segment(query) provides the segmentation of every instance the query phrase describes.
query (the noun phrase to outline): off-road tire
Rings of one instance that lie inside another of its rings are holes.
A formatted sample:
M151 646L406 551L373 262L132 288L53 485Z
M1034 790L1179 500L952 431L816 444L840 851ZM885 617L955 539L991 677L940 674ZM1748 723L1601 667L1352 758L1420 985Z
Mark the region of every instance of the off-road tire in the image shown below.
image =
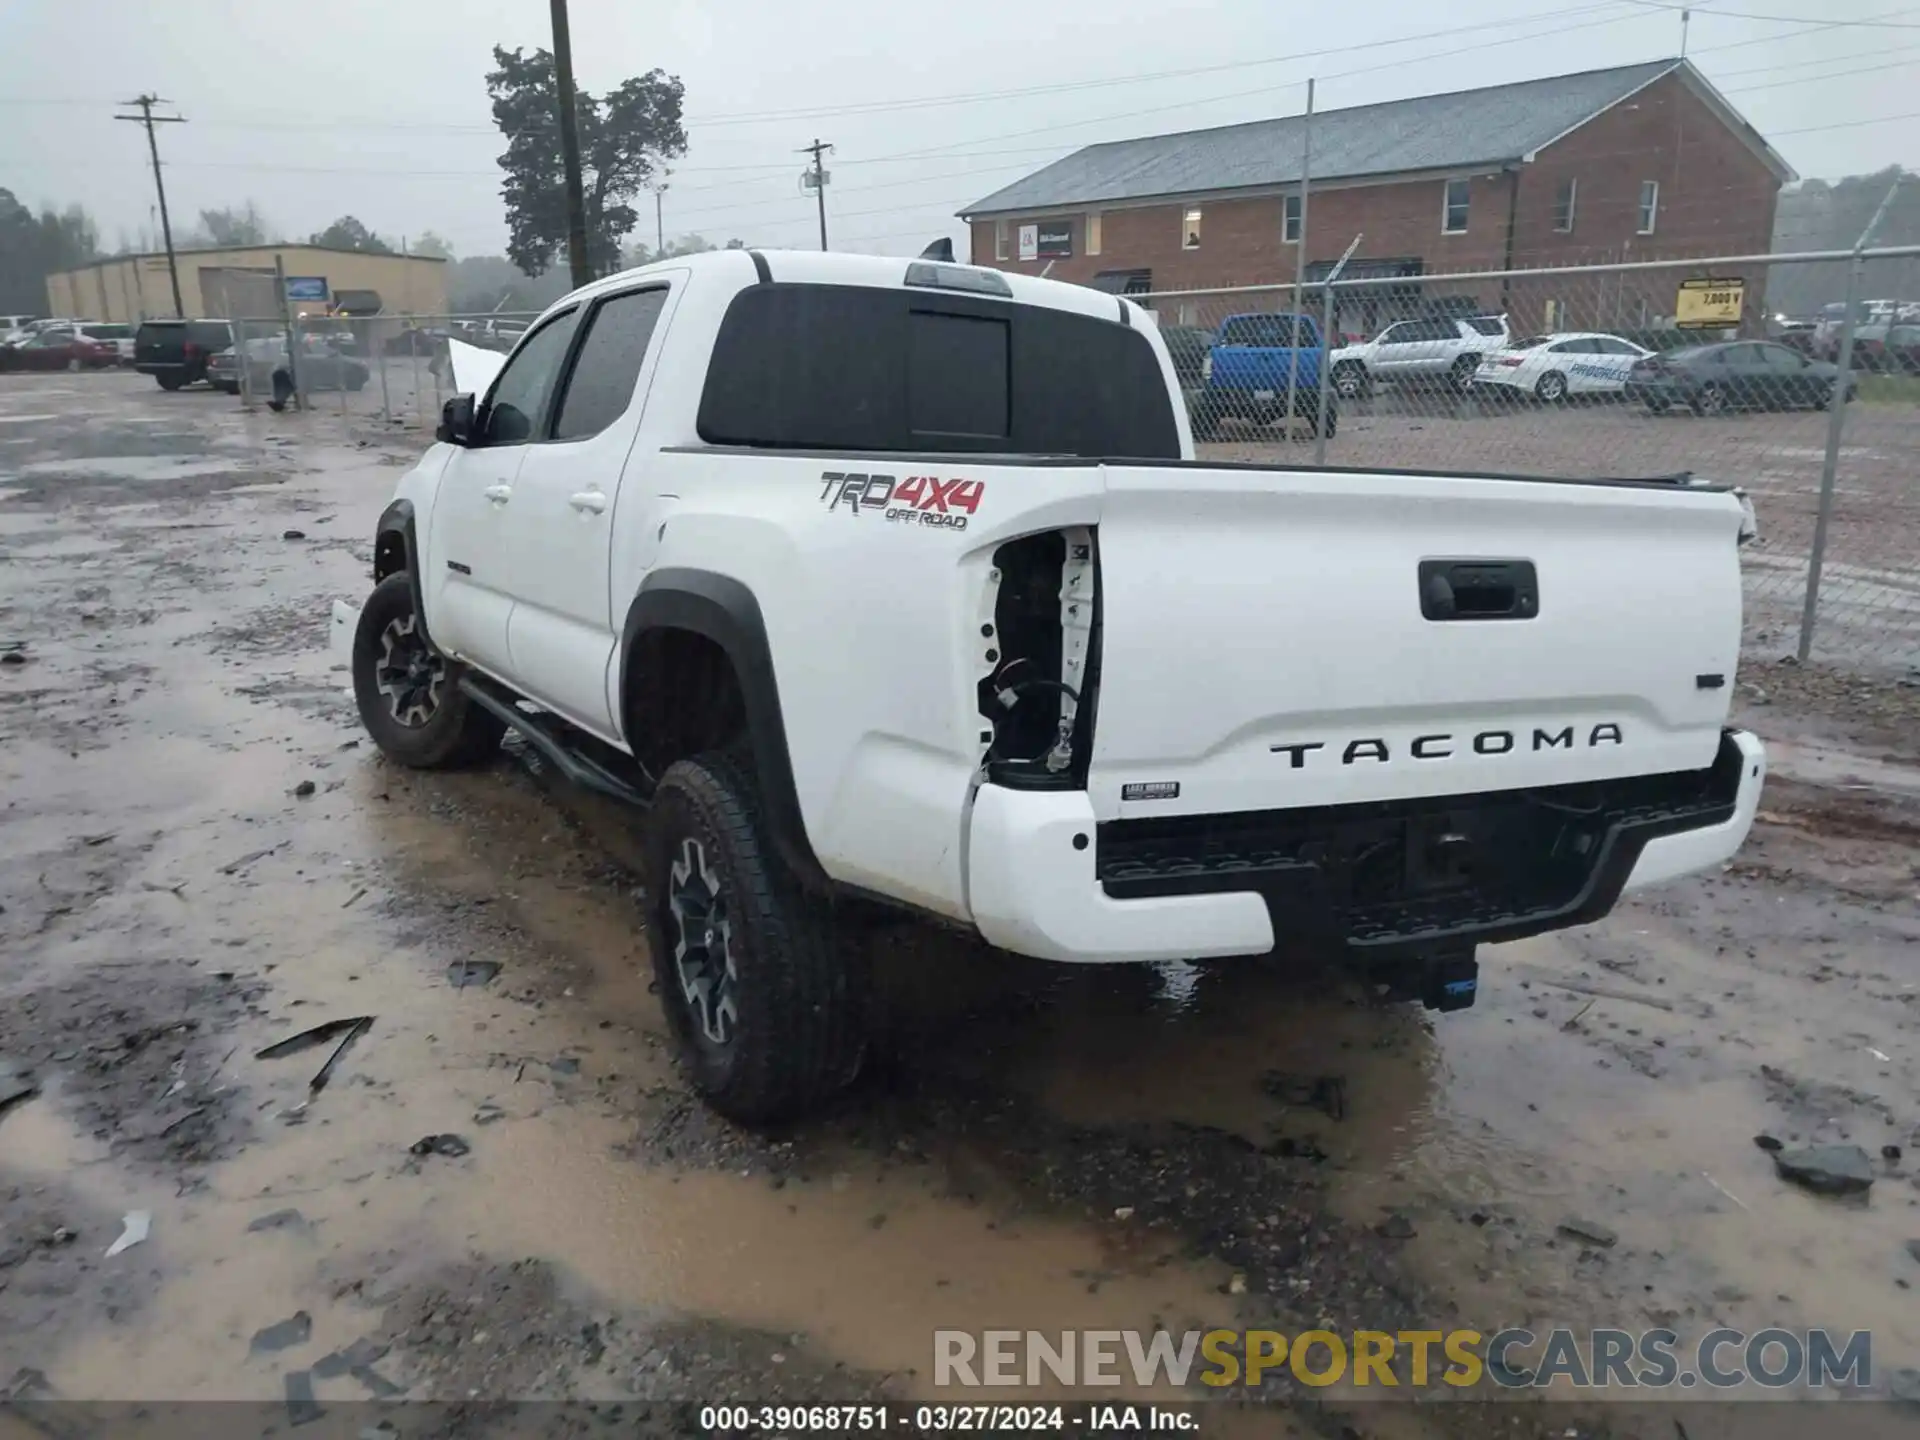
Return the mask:
M660 998L695 1089L712 1108L740 1123L762 1127L798 1117L828 1100L856 1076L865 1050L864 950L839 932L829 903L806 892L774 851L758 784L746 758L725 750L675 762L661 777L642 830L646 931ZM700 895L717 891L722 927L700 919ZM733 1012L728 1021L713 983L722 971ZM681 946L699 923L700 943ZM682 979L682 956L690 960L692 980ZM703 1013L696 1015L690 990L699 991ZM713 937L723 929L718 957Z
M381 690L381 667L388 654L387 638L390 626L406 633L395 638L410 640L419 636L409 575L403 571L389 576L377 585L362 609L354 638L351 670L356 701L365 728L383 753L400 764L419 769L455 769L482 763L497 751L505 726L496 716L478 706L457 686L461 667L420 643L440 670L440 679L430 692L430 705L423 719L406 724L394 713L395 699Z

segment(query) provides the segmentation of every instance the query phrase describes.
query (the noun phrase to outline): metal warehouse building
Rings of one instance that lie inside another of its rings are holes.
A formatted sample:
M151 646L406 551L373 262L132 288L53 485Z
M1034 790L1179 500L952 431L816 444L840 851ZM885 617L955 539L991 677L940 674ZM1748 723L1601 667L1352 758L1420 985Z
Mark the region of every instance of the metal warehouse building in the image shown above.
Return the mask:
M295 311L317 313L335 305L351 314L446 314L446 262L434 257L381 254L303 244L268 245L176 251L182 305L189 317L275 317L275 261L283 267ZM114 257L47 277L49 314L125 324L175 314L166 254L148 253Z

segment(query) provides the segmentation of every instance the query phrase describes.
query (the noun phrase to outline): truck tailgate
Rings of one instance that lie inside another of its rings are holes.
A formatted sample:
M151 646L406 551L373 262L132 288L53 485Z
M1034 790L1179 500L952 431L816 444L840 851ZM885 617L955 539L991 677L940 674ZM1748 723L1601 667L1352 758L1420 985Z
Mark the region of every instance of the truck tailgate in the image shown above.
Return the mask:
M1262 468L1110 466L1098 537L1102 603L1101 676L1088 788L1098 819L1247 811L1483 792L1709 768L1719 747L1740 646L1739 503L1734 495L1661 483L1588 483Z

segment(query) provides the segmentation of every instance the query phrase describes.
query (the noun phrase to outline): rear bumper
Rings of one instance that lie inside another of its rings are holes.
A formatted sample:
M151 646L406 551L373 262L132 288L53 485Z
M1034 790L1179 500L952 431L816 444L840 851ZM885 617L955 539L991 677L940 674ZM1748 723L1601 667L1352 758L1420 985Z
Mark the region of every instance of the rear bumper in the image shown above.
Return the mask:
M1264 955L1280 941L1340 946L1355 957L1413 956L1545 932L1601 918L1624 892L1724 863L1738 850L1750 829L1764 779L1764 750L1752 734L1729 731L1709 770L1599 785L1416 802L1098 824L1083 792L1021 792L987 784L977 793L970 834L969 900L975 926L989 943L1039 958L1085 963ZM1478 847L1464 873L1430 874L1429 841L1469 835Z

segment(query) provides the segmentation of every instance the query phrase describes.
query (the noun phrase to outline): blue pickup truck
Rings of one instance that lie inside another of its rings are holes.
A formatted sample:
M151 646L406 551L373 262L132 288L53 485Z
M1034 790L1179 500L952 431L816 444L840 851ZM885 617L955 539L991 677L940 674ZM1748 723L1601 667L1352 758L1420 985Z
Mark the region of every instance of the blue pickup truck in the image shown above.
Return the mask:
M1309 315L1265 313L1229 316L1220 328L1218 339L1201 367L1201 385L1189 409L1194 438L1200 442L1217 438L1221 421L1235 417L1265 426L1283 417L1292 369L1296 413L1311 431L1319 410L1319 392L1325 349L1317 321ZM1328 436L1334 434L1338 419L1331 394L1325 416Z

